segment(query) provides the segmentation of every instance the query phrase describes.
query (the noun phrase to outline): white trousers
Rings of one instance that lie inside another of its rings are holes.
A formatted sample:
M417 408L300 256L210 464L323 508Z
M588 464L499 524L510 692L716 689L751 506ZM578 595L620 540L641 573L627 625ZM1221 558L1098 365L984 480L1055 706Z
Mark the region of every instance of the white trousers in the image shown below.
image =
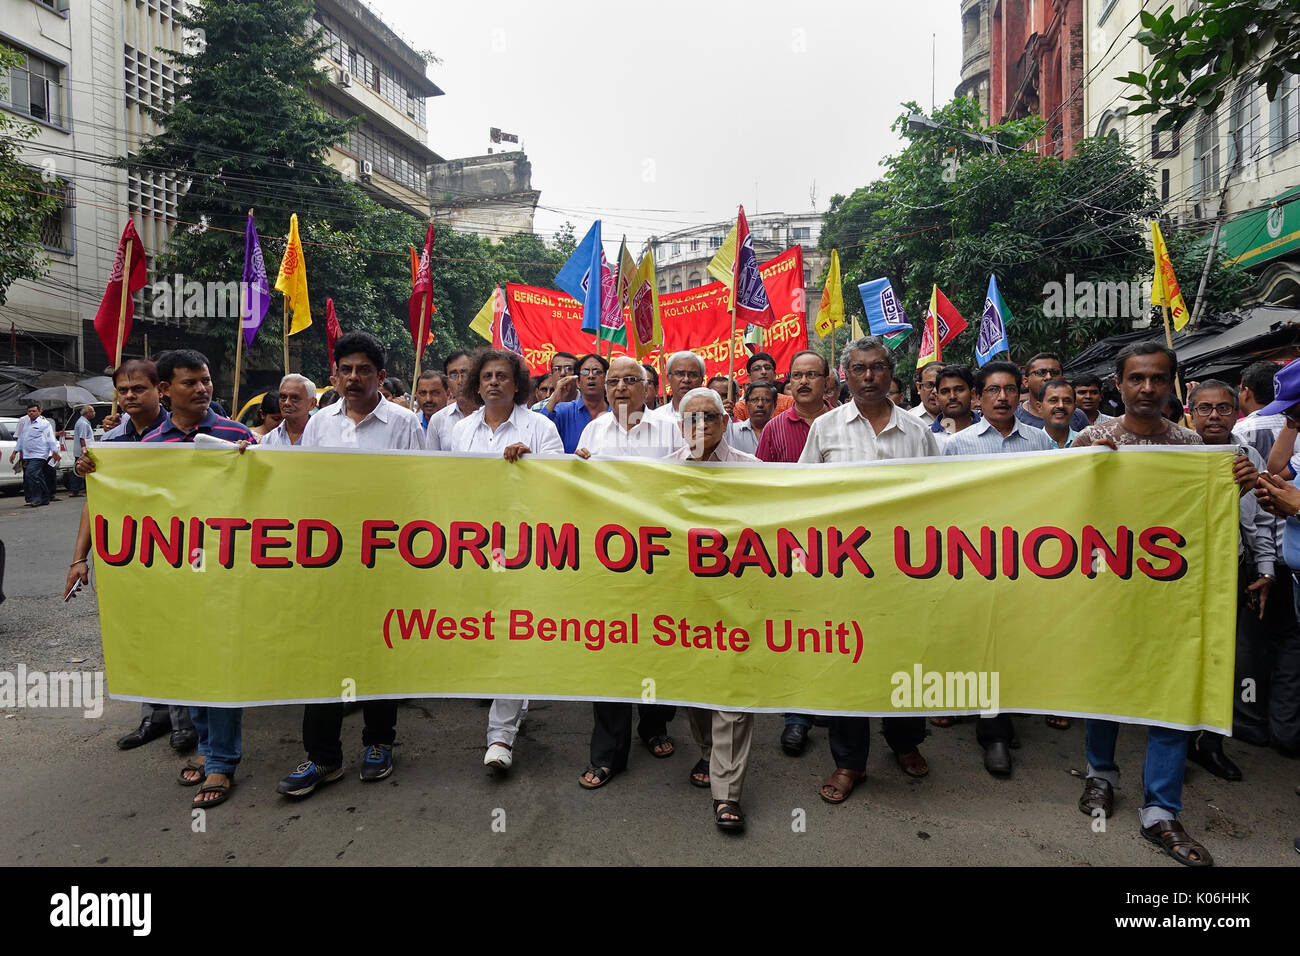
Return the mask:
M526 716L529 704L528 700L508 699L493 699L488 716L487 746L500 743L513 748L517 734Z

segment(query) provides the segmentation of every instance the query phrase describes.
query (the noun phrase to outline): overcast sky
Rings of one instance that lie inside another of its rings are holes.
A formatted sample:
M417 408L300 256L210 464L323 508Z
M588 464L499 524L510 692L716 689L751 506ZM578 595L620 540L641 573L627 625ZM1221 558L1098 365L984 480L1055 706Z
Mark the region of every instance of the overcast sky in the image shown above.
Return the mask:
M817 212L825 211L830 198L876 179L879 160L899 147L889 125L908 99L930 106L932 35L936 43L934 94L940 104L950 99L960 78L960 0L861 0L857 2L704 0L649 3L499 0L429 4L398 0L370 0L373 9L416 47L430 50L444 61L427 71L445 95L428 100L429 145L446 159L487 153L491 126L519 135L532 165L532 187L541 191L535 231L549 237L567 218L581 236L596 217L608 244L625 232L631 242L689 226L733 217L738 202L748 213L809 211L815 182Z

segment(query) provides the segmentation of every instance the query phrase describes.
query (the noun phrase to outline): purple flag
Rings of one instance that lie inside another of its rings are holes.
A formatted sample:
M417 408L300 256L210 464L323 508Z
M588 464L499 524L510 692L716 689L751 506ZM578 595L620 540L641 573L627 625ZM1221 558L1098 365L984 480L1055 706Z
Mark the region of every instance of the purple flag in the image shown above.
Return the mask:
M267 272L253 218L250 211L246 226L243 278L241 285L241 310L240 319L247 348L251 346L269 308L270 296Z

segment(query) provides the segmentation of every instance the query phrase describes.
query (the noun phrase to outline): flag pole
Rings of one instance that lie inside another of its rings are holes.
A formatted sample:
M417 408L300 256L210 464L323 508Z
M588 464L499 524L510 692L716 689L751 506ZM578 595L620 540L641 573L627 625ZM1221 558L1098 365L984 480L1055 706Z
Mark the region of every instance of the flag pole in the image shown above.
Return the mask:
M246 304L245 297L247 293L247 284L241 281L240 302L240 315L236 333L236 352L234 378L234 384L231 413L237 417L239 410L238 398L240 388L244 311L245 307L251 307L251 303ZM248 217L252 218L254 211L252 207L248 211Z
M283 342L283 351L284 373L289 375L289 345L288 341L290 320L289 319L289 305L287 293L285 295L283 305L283 320L282 324Z
M414 376L412 383L413 388L418 381L421 370L421 359L427 333L427 316L428 298L431 293L432 279L432 249L429 251L429 285L422 294L417 342L415 348ZM428 225L432 226L433 221L430 217Z
M1171 325L1168 310L1167 299L1161 306L1166 342L1167 346L1171 352L1174 351L1172 340ZM1175 374L1174 379L1175 391L1181 407L1184 407L1184 402L1181 385L1177 376ZM1187 424L1185 407L1180 422L1185 425Z
M113 367L115 371L120 366L124 342L125 321L127 306L130 299L130 290L131 260L133 243L127 242L122 277L122 284L119 311L119 318L116 334L116 342ZM117 399L115 389L110 412L115 415L117 411Z

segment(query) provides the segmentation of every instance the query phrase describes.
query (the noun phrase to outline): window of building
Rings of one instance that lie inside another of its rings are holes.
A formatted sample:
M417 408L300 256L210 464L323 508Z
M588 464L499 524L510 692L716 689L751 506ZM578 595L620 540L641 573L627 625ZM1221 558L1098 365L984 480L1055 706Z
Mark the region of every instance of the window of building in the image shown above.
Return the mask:
M666 283L661 280L658 283L658 293L661 295L666 294L668 290Z
M1232 98L1229 113L1228 160L1227 169L1238 170L1258 159L1262 130L1261 103L1254 82L1249 80L1239 85Z
M73 251L72 211L71 190L67 183L59 179L46 185L45 191L58 196L60 205L41 221L39 244L46 248L69 254Z
M811 284L812 274L811 267L805 267L803 271L803 277L805 288Z
M699 251L700 245L700 241L697 239L691 239L690 242L690 251L694 252Z
M1219 189L1220 150L1217 114L1205 118L1200 122L1196 130L1193 161L1193 193L1199 197L1205 196Z
M714 236L709 238L709 247L712 249L720 249L723 243L723 237Z
M680 243L673 243L671 253L674 257L680 254Z
M699 273L692 273L689 278L687 287L692 289L701 286L701 277Z
M1168 202L1170 194L1170 169L1167 167L1161 169L1161 196L1162 202Z
M1298 109L1297 78L1295 74L1287 74L1270 104L1270 149L1274 150L1283 148L1300 136L1300 113Z
M808 241L811 237L811 227L793 227L793 239L796 241Z
M1162 133L1158 131L1153 127L1151 131L1151 156L1156 159L1177 156L1180 150L1180 136L1178 130Z
M675 277L672 281L671 288L671 292L678 292L682 291L682 282L680 277Z
M5 91L0 102L17 112L56 126L65 127L64 94L62 83L62 66L20 49L6 46L19 54L19 61L10 68Z

